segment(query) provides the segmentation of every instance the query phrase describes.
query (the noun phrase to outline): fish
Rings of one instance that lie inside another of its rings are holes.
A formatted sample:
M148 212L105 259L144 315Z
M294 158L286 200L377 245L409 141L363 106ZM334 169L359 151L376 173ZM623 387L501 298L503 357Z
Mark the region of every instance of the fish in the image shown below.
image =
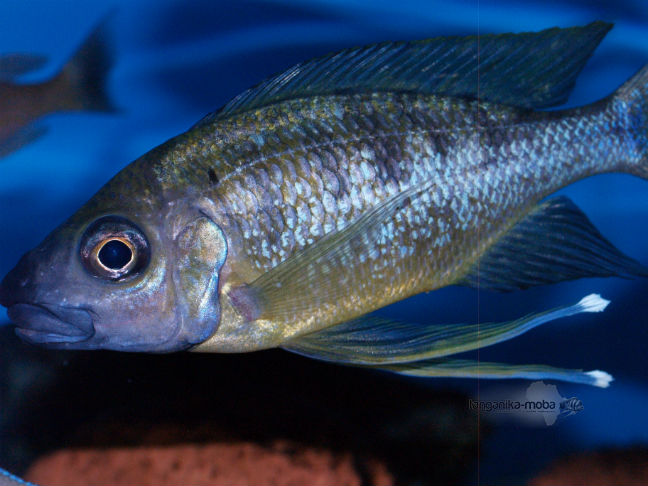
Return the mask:
M568 417L575 414L580 411L584 410L584 406L581 400L575 397L570 397L572 398L564 399L560 404L560 414L564 416Z
M37 140L47 133L47 127L38 123L39 118L51 113L65 111L91 111L112 113L117 111L107 92L107 79L112 63L112 57L106 42L106 19L92 31L81 46L60 71L53 78L38 83L28 84L20 82L20 77L26 74L32 73L46 65L47 57L33 54L10 54L0 55L0 158L5 157L28 144Z
M301 63L245 91L183 133L154 148L120 171L71 217L22 258L0 283L0 300L20 337L27 342L57 349L98 349L161 353L180 351L238 353L277 348L333 363L423 377L555 379L607 388L613 378L608 372L457 359L454 355L509 340L545 323L576 314L602 312L610 302L594 293L577 302L505 322L449 323L404 322L375 315L375 310L413 295L452 285L507 292L584 277L646 277L648 269L610 244L570 198L550 196L564 186L597 173L622 172L648 178L648 66L607 97L586 107L546 110L566 102L580 71L612 25L598 20L589 25L532 32L443 37L358 46Z

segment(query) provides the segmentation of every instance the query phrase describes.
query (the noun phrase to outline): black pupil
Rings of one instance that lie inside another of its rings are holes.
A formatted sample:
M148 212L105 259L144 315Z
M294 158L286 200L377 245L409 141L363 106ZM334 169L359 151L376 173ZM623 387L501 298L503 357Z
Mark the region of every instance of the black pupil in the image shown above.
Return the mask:
M132 252L128 245L118 240L111 240L102 247L98 254L99 261L106 267L113 270L119 270L126 266L130 261L132 257Z

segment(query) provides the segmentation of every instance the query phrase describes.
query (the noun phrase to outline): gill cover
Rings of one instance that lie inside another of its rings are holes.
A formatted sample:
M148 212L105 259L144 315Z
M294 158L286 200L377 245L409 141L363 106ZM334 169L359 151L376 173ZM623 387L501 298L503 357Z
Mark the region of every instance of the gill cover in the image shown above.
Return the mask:
M207 217L202 216L187 224L175 237L175 268L173 274L176 292L176 306L181 322L181 327L186 336L191 336L191 344L197 344L207 339L217 328L220 318L220 308L218 296L219 272L225 261L227 254L227 243L221 228Z

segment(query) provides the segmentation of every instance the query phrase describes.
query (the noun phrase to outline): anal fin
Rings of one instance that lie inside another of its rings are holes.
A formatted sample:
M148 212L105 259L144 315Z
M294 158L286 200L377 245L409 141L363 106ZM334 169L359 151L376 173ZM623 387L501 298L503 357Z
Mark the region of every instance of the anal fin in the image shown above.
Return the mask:
M555 197L537 206L491 247L479 261L457 284L500 291L509 291L585 277L632 276L648 276L648 269L633 259L623 254L598 231L584 213L567 197Z

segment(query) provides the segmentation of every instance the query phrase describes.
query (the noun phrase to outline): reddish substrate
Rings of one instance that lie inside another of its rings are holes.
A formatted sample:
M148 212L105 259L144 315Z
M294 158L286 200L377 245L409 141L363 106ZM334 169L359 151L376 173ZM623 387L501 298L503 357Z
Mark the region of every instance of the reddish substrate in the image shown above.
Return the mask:
M361 480L350 453L336 453L311 447L300 447L287 441L277 441L267 446L246 442L177 445L173 446L123 447L103 450L93 449L61 450L39 459L29 470L26 476L27 480L47 486L132 485L222 485L305 485L320 486L337 485L360 486ZM374 463L372 484L384 486L393 484L392 478L383 467Z
M561 460L557 462L530 482L530 486L552 486L556 485L591 486L609 486L620 485L631 486L648 484L648 449L641 447L636 448L613 450L606 450L576 455Z

